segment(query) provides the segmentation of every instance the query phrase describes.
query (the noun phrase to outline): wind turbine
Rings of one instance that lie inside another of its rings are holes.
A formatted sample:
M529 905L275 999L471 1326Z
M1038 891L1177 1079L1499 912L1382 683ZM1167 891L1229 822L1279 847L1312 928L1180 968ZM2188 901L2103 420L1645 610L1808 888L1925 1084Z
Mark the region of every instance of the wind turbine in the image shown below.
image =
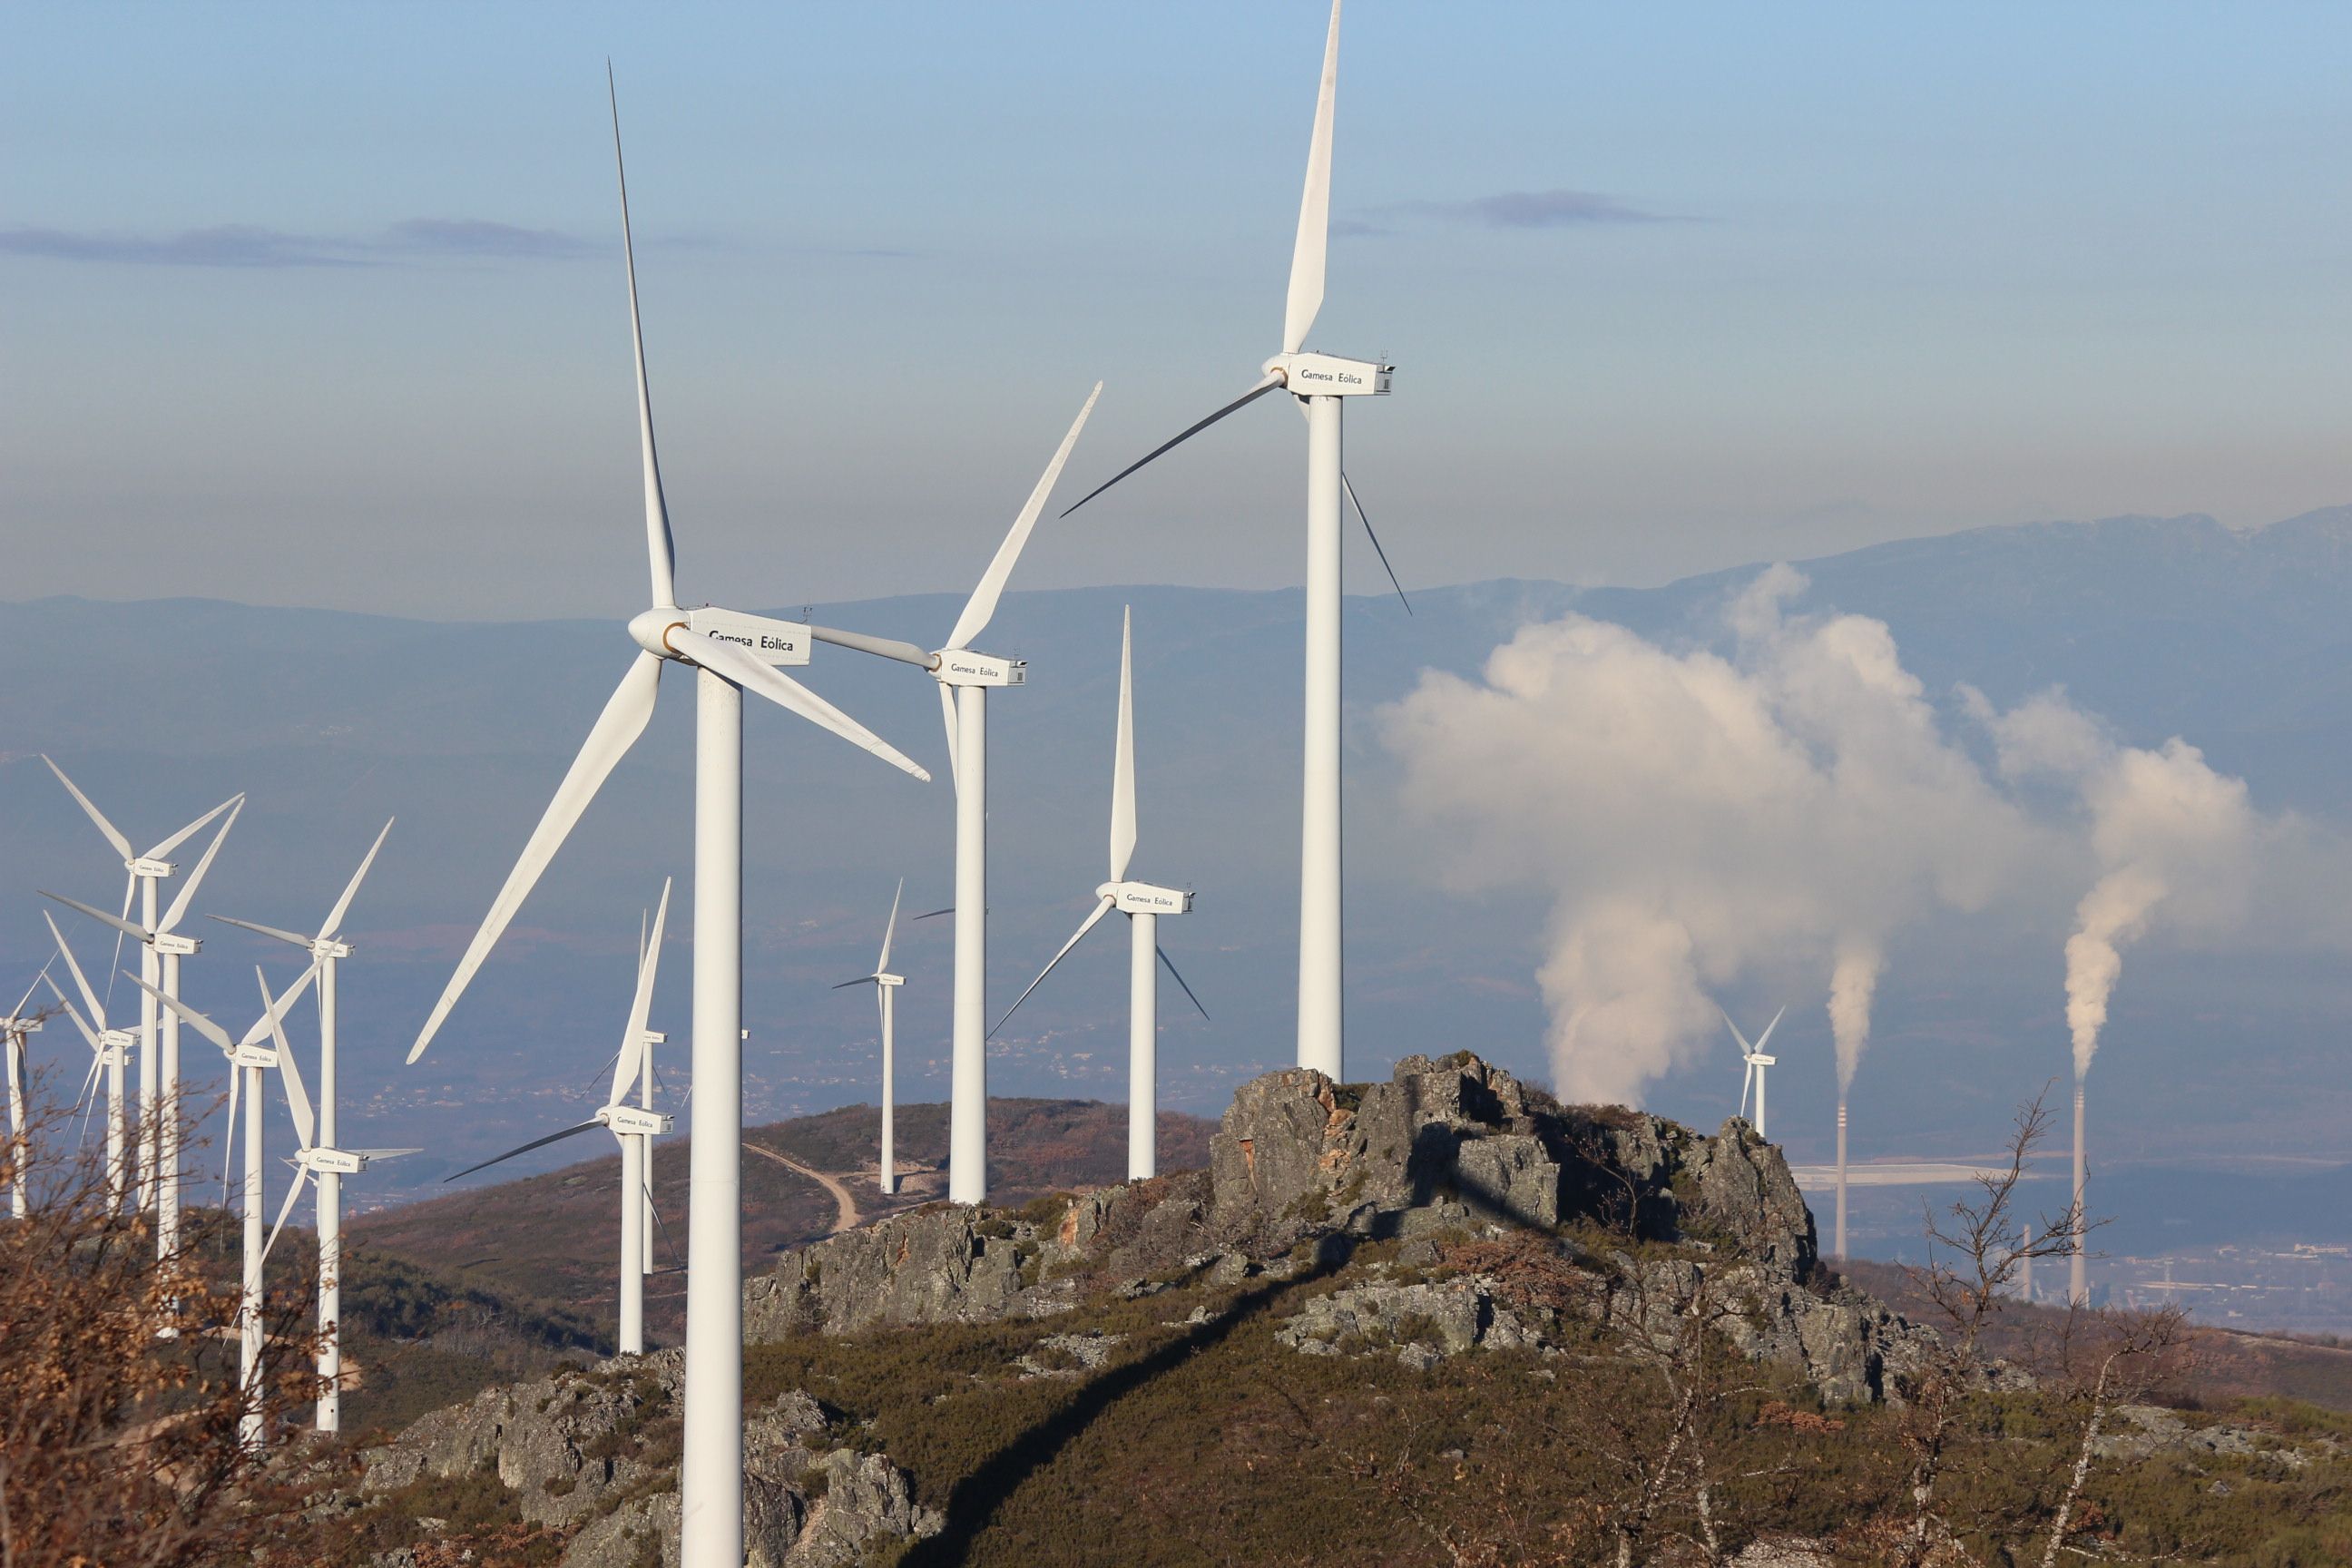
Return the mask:
M599 788L645 730L654 710L661 670L673 660L695 669L697 694L693 980L693 1079L688 1293L681 1499L684 1559L697 1563L741 1562L741 1323L740 1271L742 692L749 689L925 781L929 773L774 666L809 659L809 627L719 608L680 609L674 583L674 546L657 462L636 292L615 96L614 120L634 349L651 603L626 626L641 650L593 726L408 1054L412 1064L425 1052L469 982Z
M174 935L174 928L228 827L225 825L160 923L157 918L158 886L177 869L164 857L226 810L231 813L231 824L244 799L242 792L139 855L130 841L46 753L42 758L123 861L128 876L121 919L77 903L72 905L142 941L142 979L176 996L178 960L199 950L199 940ZM159 1062L157 1004L142 995L139 1063L141 1119L137 1181L140 1207L156 1206L159 1257L176 1244L180 1128L177 1087L177 1025L165 1019ZM134 890L141 903L138 925L127 922Z
M259 1450L265 1436L259 1397L260 1353L262 1344L264 1160L262 1131L263 1073L278 1064L279 1021L320 971L315 961L294 985L274 999L258 966L256 970L264 1011L241 1039L233 1040L222 1026L177 998L152 992L162 1005L220 1049L232 1068L226 1142L236 1137L241 1084L245 1107L241 1207L243 1221L241 1291L238 1317L240 1383L246 1407L240 1418L240 1440L247 1450Z
M331 1223L327 1178L346 1175L361 1173L375 1162L421 1152L417 1148L346 1150L333 1145L331 1131L331 1106L315 1119L295 1056L279 1022L283 1005L270 1004L266 983L262 990L278 1068L297 1133L296 1173L261 1253L266 1260L307 1183L318 1179L318 1222L320 1250L320 1339L316 1367L321 1384L313 1425L321 1433L339 1430L341 1358L338 1296L331 1303L327 1292L329 1226ZM248 1118L258 1114L258 1105L247 1109Z
M1123 621L1119 694L1109 834L1109 879L1096 889L1097 902L1071 937L996 1025L998 1029L1091 930L1115 908L1127 914L1130 923L1130 1061L1129 1180L1139 1181L1156 1176L1156 1095L1157 965L1163 963L1206 1020L1205 1010L1157 942L1156 925L1159 917L1191 912L1192 892L1126 879L1138 837L1132 704L1131 605Z
M616 1058L608 1100L591 1118L475 1164L445 1178L448 1183L519 1155L600 1127L612 1131L621 1147L622 1165L620 1190L621 1228L618 1308L618 1343L621 1355L643 1354L643 1282L649 1267L650 1243L646 1226L646 1152L653 1137L671 1131L672 1119L644 1107L631 1107L625 1100L647 1047L647 1023L671 885L667 879L647 944L641 954L634 997Z
M137 1037L128 1031L110 1027L102 999L90 986L53 918L44 911L44 918L89 1014L87 1017L76 1010L54 978L43 974L49 989L94 1052L91 1067L84 1081L80 1099L85 1104L101 1069L107 1076L108 1109L105 1125L105 1173L110 1202L119 1211L131 1183L126 1166L127 1123L125 1054Z
M28 1211L26 1168L28 1149L25 1142L25 1087L27 1037L41 1030L46 1011L27 1014L26 1005L47 975L46 964L11 1013L0 1020L0 1048L5 1048L11 1148L6 1164L12 1175L10 1203L12 1217L26 1218Z
M927 653L911 644L821 626L809 628L814 638L909 663L930 672L938 682L956 790L955 937L949 1199L975 1205L986 1200L986 854L987 783L986 698L989 689L1025 683L1024 662L973 651L970 645L991 621L1012 571L1103 388L1097 383L981 578L940 650Z
M881 1068L881 1097L878 1189L887 1195L897 1193L894 1132L894 993L904 984L903 977L889 972L889 958L904 883L901 877L894 897L875 971L866 975L835 984L834 990L871 983L876 988L880 1030Z
M1759 1138L1767 1138L1765 1069L1777 1063L1777 1058L1764 1054L1764 1048L1785 1012L1785 1006L1780 1010L1752 1047L1726 1013L1721 1015L1741 1049L1746 1067L1738 1114L1745 1117L1748 1087L1752 1082L1756 1099L1756 1113L1753 1124Z
M215 914L211 919L303 949L311 955L317 977L320 1037L320 1131L322 1142L331 1146L337 1139L339 992L338 965L353 952L340 935L342 921L394 823L388 819L315 936L308 937L285 930ZM340 1321L341 1173L331 1168L319 1171L319 1290L322 1328ZM331 1382L320 1400L320 1430L340 1430L340 1388Z
M1243 394L1112 476L1066 511L1066 515L1188 438L1277 388L1298 398L1307 422L1306 644L1297 1065L1344 1079L1341 818L1341 547L1343 491L1352 496L1342 465L1342 411L1346 398L1389 394L1394 366L1306 351L1303 346L1324 297L1340 3L1333 1L1285 310L1281 352L1263 363L1261 378Z

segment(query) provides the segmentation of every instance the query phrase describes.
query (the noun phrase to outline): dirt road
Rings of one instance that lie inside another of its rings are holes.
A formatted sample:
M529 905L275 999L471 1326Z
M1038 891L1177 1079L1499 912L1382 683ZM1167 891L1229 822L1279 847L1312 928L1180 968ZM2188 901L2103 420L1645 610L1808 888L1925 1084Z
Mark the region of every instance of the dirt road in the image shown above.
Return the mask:
M821 1184L834 1198L838 1211L833 1235L856 1226L862 1222L862 1213L851 1189L835 1176L817 1170L770 1149L745 1142L742 1148Z

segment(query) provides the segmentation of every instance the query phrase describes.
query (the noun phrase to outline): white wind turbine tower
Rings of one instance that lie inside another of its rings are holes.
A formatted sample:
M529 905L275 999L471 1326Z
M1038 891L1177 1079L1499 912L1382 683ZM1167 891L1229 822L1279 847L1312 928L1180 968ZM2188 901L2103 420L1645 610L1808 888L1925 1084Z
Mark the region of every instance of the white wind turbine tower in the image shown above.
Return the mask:
M315 962L288 991L273 998L258 966L255 972L262 1000L262 1015L240 1039L234 1040L216 1023L178 999L153 993L162 1004L221 1050L232 1068L225 1146L236 1139L241 1087L245 1110L241 1203L243 1223L241 1290L237 1323L240 1351L240 1386L246 1405L240 1418L240 1441L249 1450L258 1450L265 1437L259 1396L260 1356L263 1336L264 1153L262 1131L263 1073L278 1064L280 1021L320 971ZM228 1183L224 1170L224 1208Z
M1297 1062L1336 1079L1344 1078L1341 817L1341 547L1343 491L1353 497L1343 475L1342 412L1345 398L1389 394L1394 366L1304 351L1304 344L1325 294L1333 124L1340 4L1333 2L1285 310L1282 352L1264 362L1261 379L1240 396L1192 425L1080 499L1069 512L1204 428L1268 393L1285 389L1300 401L1307 422L1306 647Z
M10 1135L9 1168L12 1173L10 1203L12 1217L25 1219L28 1209L26 1166L27 1151L25 1142L25 1084L26 1073L26 1045L28 1037L43 1028L43 1015L26 1011L33 994L47 976L46 965L10 1014L0 1020L0 1048L5 1048Z
M608 1100L591 1118L466 1168L444 1179L448 1183L519 1155L600 1127L611 1131L620 1145L622 1166L619 1194L621 1209L617 1342L620 1354L636 1355L644 1353L643 1293L651 1251L646 1225L646 1152L653 1137L670 1131L673 1119L645 1107L631 1107L625 1100L648 1047L647 1024L671 885L667 879L647 943L641 953L633 1001L615 1060Z
M142 857L130 856L128 843L52 762L48 764L110 839L125 853L125 864L142 894L141 916L134 921L52 892L43 894L141 942L142 994L140 1068L139 1182L155 1215L158 1257L176 1251L183 1139L178 1064L178 1018L167 1011L161 1012L160 1053L156 995L177 996L181 960L198 952L202 941L177 933L176 928L241 810L245 796L239 794ZM228 814L159 921L155 912L157 885L176 868L162 857L224 810Z
M990 688L1024 684L1024 662L976 652L970 646L992 620L1010 575L1103 387L1097 382L978 583L941 649L927 653L911 644L821 626L809 628L814 638L899 660L929 670L938 681L957 799L954 960L949 1199L975 1205L986 1200L986 849L987 789L986 696Z
M49 989L86 1040L93 1053L91 1068L83 1083L79 1102L86 1103L101 1070L106 1074L109 1102L105 1124L105 1177L110 1199L119 1209L130 1183L126 1167L127 1125L126 1088L124 1079L125 1054L137 1038L131 1032L110 1027L102 1000L90 985L53 918L43 912L59 953L63 958L89 1012L87 1017L74 1007L54 978L43 973Z
M836 990L871 983L876 988L880 1026L881 1090L878 1190L887 1196L898 1192L895 1153L894 998L896 990L904 985L904 978L889 971L889 960L904 885L902 877L894 896L875 972L833 986Z
M1740 1047L1746 1067L1738 1115L1745 1116L1748 1087L1752 1082L1756 1100L1756 1113L1753 1124L1759 1138L1769 1139L1766 1123L1766 1069L1777 1062L1777 1058L1765 1054L1764 1048L1785 1012L1785 1007L1780 1010L1752 1047L1726 1013L1721 1015Z
M680 609L674 584L674 548L658 468L636 296L615 100L614 116L635 356L651 604L626 625L641 650L597 720L421 1031L407 1059L421 1058L466 987L601 785L643 732L652 714L664 666L674 661L695 670L698 708L696 757L689 1264L681 1500L683 1560L698 1563L741 1563L741 1327L740 1219L742 1036L740 1019L742 694L747 689L924 780L927 772L773 666L807 662L809 627L720 608Z
M999 1029L1085 936L1114 908L1128 915L1130 924L1130 1058L1129 1180L1140 1181L1156 1175L1156 1108L1157 967L1163 963L1205 1020L1209 1015L1157 942L1157 918L1191 912L1192 892L1126 879L1138 837L1132 701L1131 605L1124 616L1109 839L1109 879L1096 889L1097 902L1072 936L998 1022Z
M341 1363L339 1323L331 1315L324 1286L328 1276L329 1177L339 1191L341 1176L361 1173L375 1162L421 1152L415 1148L346 1150L330 1142L326 1119L314 1116L295 1055L279 1023L284 1005L271 1005L265 983L263 993L278 1068L297 1133L296 1173L261 1253L265 1260L306 1184L316 1178L320 1188L318 1203L321 1335L316 1365L321 1383L314 1425L320 1432L339 1430ZM258 1115L258 1104L247 1108L248 1118Z
M338 965L353 952L341 937L341 924L394 822L388 819L315 935L307 937L289 931L215 914L211 919L303 949L311 955L317 977L320 1037L320 1132L321 1142L331 1147L337 1140L339 1004ZM319 1170L320 1319L323 1336L320 1362L322 1376L340 1319L341 1173L330 1167ZM340 1430L340 1385L330 1380L319 1404L319 1430Z

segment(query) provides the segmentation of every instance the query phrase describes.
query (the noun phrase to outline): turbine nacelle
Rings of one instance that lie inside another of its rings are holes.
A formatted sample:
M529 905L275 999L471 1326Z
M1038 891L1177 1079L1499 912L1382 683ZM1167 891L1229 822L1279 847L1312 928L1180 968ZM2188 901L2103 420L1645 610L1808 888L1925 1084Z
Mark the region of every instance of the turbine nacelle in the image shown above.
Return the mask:
M100 1036L100 1058L109 1067L124 1060L130 1049L138 1043L139 1036L129 1030L110 1028L103 1031Z
M706 605L686 613L685 622L691 630L740 647L770 666L804 666L810 664L812 637L810 626Z
M241 1044L235 1048L228 1060L235 1068L268 1070L277 1068L280 1060L274 1046L252 1044Z
M136 857L125 860L126 868L132 876L158 879L168 879L176 871L176 863L147 857Z
M638 1135L656 1136L668 1133L674 1126L673 1116L624 1104L608 1104L597 1112L596 1118L617 1135Z
M940 649L934 656L938 662L931 672L943 685L954 687L1005 687L1025 685L1025 661L977 653L966 648Z
M1177 915L1190 912L1194 896L1190 890L1172 889L1134 880L1104 883L1097 889L1097 897L1111 900L1112 907L1121 912L1131 914Z
M172 932L161 932L153 936L147 945L159 954L181 956L194 955L200 950L201 940Z
M904 977L893 973L878 973L867 977L871 982L878 985L889 987L902 987L906 983Z
M1360 361L1305 351L1274 355L1261 366L1264 374L1296 395L1385 395L1391 393L1394 366L1388 363Z

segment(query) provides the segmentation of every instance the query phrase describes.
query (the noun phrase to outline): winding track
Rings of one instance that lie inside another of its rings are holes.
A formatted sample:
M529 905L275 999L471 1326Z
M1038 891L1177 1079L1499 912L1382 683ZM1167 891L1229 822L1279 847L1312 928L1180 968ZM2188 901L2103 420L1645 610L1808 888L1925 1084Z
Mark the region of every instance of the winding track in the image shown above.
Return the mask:
M853 1228L862 1223L862 1212L850 1188L835 1176L817 1170L768 1148L746 1142L741 1144L743 1149L770 1160L823 1185L833 1197L837 1208L836 1221L831 1235Z

